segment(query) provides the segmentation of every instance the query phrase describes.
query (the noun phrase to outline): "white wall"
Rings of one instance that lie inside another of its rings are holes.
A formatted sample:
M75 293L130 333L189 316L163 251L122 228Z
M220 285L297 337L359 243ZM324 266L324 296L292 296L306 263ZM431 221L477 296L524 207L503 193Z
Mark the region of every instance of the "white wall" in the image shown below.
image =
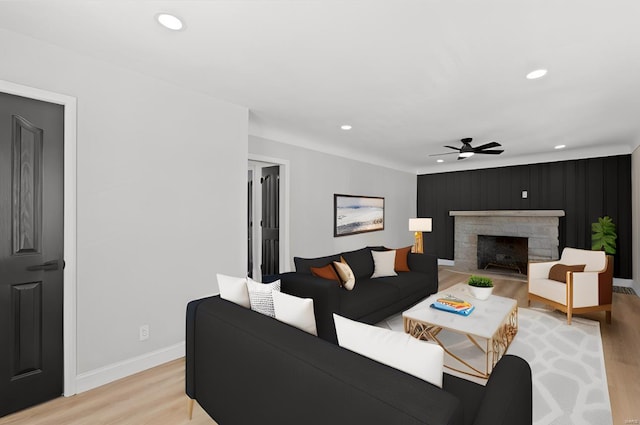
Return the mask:
M188 301L217 291L214 273L243 274L246 261L246 172L248 113L247 109L179 88L164 82L106 64L9 31L0 30L0 79L77 97L77 367L80 375L109 368L183 342L185 305ZM138 329L141 324L150 324L150 340L138 342Z
M640 295L640 146L632 153L632 163L631 167L632 171L632 180L631 184L632 190L632 233L632 250L633 254L632 261L632 266L633 286L637 294Z
M408 231L408 219L416 215L417 178L415 174L398 171L290 145L254 136L249 136L249 153L288 160L290 164L290 252L292 256L311 257L327 255L371 245L383 245L391 247L407 246L413 244L413 234ZM385 197L385 230L342 237L333 237L333 196L335 194L373 196Z

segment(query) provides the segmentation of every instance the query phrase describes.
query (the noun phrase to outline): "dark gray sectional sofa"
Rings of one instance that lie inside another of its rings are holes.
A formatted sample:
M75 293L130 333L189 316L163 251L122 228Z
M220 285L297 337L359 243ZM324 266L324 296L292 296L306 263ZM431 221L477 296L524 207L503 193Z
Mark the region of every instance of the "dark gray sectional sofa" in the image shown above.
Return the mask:
M294 258L296 271L279 275L282 292L304 298L313 298L318 336L336 344L337 340L332 314L336 313L344 317L373 325L394 314L402 311L438 290L438 276L437 259L434 255L409 253L408 258L409 272L398 272L398 276L371 279L374 269L374 261L370 251L374 250L381 251L385 247L367 247L361 249L318 258ZM311 267L321 267L339 260L342 256L353 271L356 278L355 288L349 291L340 287L332 281L315 276L311 272Z
M220 425L260 425L267 424L290 425L348 425L532 425L532 395L531 372L527 363L518 357L506 355L498 363L485 387L447 374L443 377L443 388L439 388L418 378L367 358L271 318L215 296L190 302L187 307L186 334L186 394L195 401Z

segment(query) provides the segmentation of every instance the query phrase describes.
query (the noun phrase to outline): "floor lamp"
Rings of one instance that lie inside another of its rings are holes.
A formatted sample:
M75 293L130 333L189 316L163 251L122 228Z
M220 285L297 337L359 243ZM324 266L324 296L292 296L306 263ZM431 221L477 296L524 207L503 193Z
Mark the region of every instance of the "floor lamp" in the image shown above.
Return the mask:
M409 231L413 231L415 236L415 244L411 252L418 253L423 253L423 237L422 232L432 232L432 218L409 218Z

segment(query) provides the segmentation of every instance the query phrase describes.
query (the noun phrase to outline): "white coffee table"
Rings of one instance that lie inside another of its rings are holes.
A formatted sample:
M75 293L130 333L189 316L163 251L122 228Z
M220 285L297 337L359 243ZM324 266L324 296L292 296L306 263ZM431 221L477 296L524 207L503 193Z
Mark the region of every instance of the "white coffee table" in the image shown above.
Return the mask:
M459 283L452 287L432 295L403 313L404 331L419 339L435 341L452 357L458 361L464 368L460 369L447 365L447 367L458 372L482 378L488 378L493 368L508 348L518 330L517 307L517 302L513 299L492 295L486 300L476 299L470 295L467 283ZM484 370L474 366L449 350L437 336L444 329L465 335L473 344L485 353L486 361ZM468 316L438 310L430 307L433 302L446 294L450 294L469 302L475 306L475 310Z

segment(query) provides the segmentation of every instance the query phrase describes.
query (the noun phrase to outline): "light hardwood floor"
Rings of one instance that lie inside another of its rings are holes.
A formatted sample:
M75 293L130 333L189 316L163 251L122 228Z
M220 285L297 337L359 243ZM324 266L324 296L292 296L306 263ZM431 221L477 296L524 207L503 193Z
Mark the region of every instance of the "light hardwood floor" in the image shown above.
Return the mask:
M0 425L169 425L207 425L216 424L196 403L192 421L187 418L187 400L184 394L184 359L179 359L87 392L66 398L60 398L0 419ZM613 322L608 326L604 320L604 313L584 315L591 319L600 321L614 425L632 423L640 419L640 323L640 297L615 293L614 298ZM526 282L509 279L499 275L492 275L496 288L494 294L517 299L519 306L526 307ZM466 279L466 275L447 268L440 268L440 290Z

